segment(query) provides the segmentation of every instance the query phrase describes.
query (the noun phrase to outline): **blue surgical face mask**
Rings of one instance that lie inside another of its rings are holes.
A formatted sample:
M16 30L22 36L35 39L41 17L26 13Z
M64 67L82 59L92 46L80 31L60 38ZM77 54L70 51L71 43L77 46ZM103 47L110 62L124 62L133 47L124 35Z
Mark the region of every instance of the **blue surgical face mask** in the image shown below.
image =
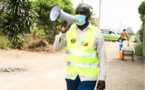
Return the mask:
M77 25L81 26L85 24L86 22L86 16L84 15L75 15L78 20L77 23Z

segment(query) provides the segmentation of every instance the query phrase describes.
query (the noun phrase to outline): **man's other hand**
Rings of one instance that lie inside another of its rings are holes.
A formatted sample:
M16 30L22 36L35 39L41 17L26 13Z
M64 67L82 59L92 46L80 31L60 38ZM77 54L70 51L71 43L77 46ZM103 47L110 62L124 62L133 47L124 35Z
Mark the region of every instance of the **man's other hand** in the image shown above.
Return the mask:
M97 85L96 90L101 90L105 89L105 81L101 80L99 80Z

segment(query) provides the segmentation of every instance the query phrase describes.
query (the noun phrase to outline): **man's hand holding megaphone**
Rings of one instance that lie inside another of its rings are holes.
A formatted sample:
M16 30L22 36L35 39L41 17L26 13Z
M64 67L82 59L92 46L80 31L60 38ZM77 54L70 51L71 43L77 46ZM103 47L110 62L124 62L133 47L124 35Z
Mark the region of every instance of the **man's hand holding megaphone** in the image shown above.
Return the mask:
M67 21L64 21L62 24L61 28L61 32L64 33L66 33L70 28L72 24L70 24L68 25Z

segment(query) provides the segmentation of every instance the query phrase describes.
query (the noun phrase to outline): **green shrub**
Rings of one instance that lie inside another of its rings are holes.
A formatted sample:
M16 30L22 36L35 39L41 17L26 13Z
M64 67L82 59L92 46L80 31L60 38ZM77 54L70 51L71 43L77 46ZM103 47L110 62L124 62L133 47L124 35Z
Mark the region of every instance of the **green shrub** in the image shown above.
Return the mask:
M0 49L7 49L11 47L12 45L10 41L9 41L7 37L0 35Z
M23 48L26 44L26 42L23 35L18 35L17 38L17 40L12 42L12 46L13 44L12 48L23 49Z
M143 43L140 42L136 44L135 47L135 53L136 55L140 55L141 56L143 52Z

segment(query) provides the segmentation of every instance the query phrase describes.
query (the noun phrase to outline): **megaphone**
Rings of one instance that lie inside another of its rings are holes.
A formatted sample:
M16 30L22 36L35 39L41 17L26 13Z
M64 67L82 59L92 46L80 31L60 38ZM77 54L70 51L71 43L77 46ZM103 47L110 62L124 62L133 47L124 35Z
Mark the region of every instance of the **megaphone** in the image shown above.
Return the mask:
M55 20L60 19L66 21L67 21L67 25L65 26L67 26L75 22L77 22L77 18L73 15L67 13L61 10L59 6L55 5L54 5L51 10L49 16L51 21L57 21ZM62 27L62 31L66 30L65 29L65 27Z

